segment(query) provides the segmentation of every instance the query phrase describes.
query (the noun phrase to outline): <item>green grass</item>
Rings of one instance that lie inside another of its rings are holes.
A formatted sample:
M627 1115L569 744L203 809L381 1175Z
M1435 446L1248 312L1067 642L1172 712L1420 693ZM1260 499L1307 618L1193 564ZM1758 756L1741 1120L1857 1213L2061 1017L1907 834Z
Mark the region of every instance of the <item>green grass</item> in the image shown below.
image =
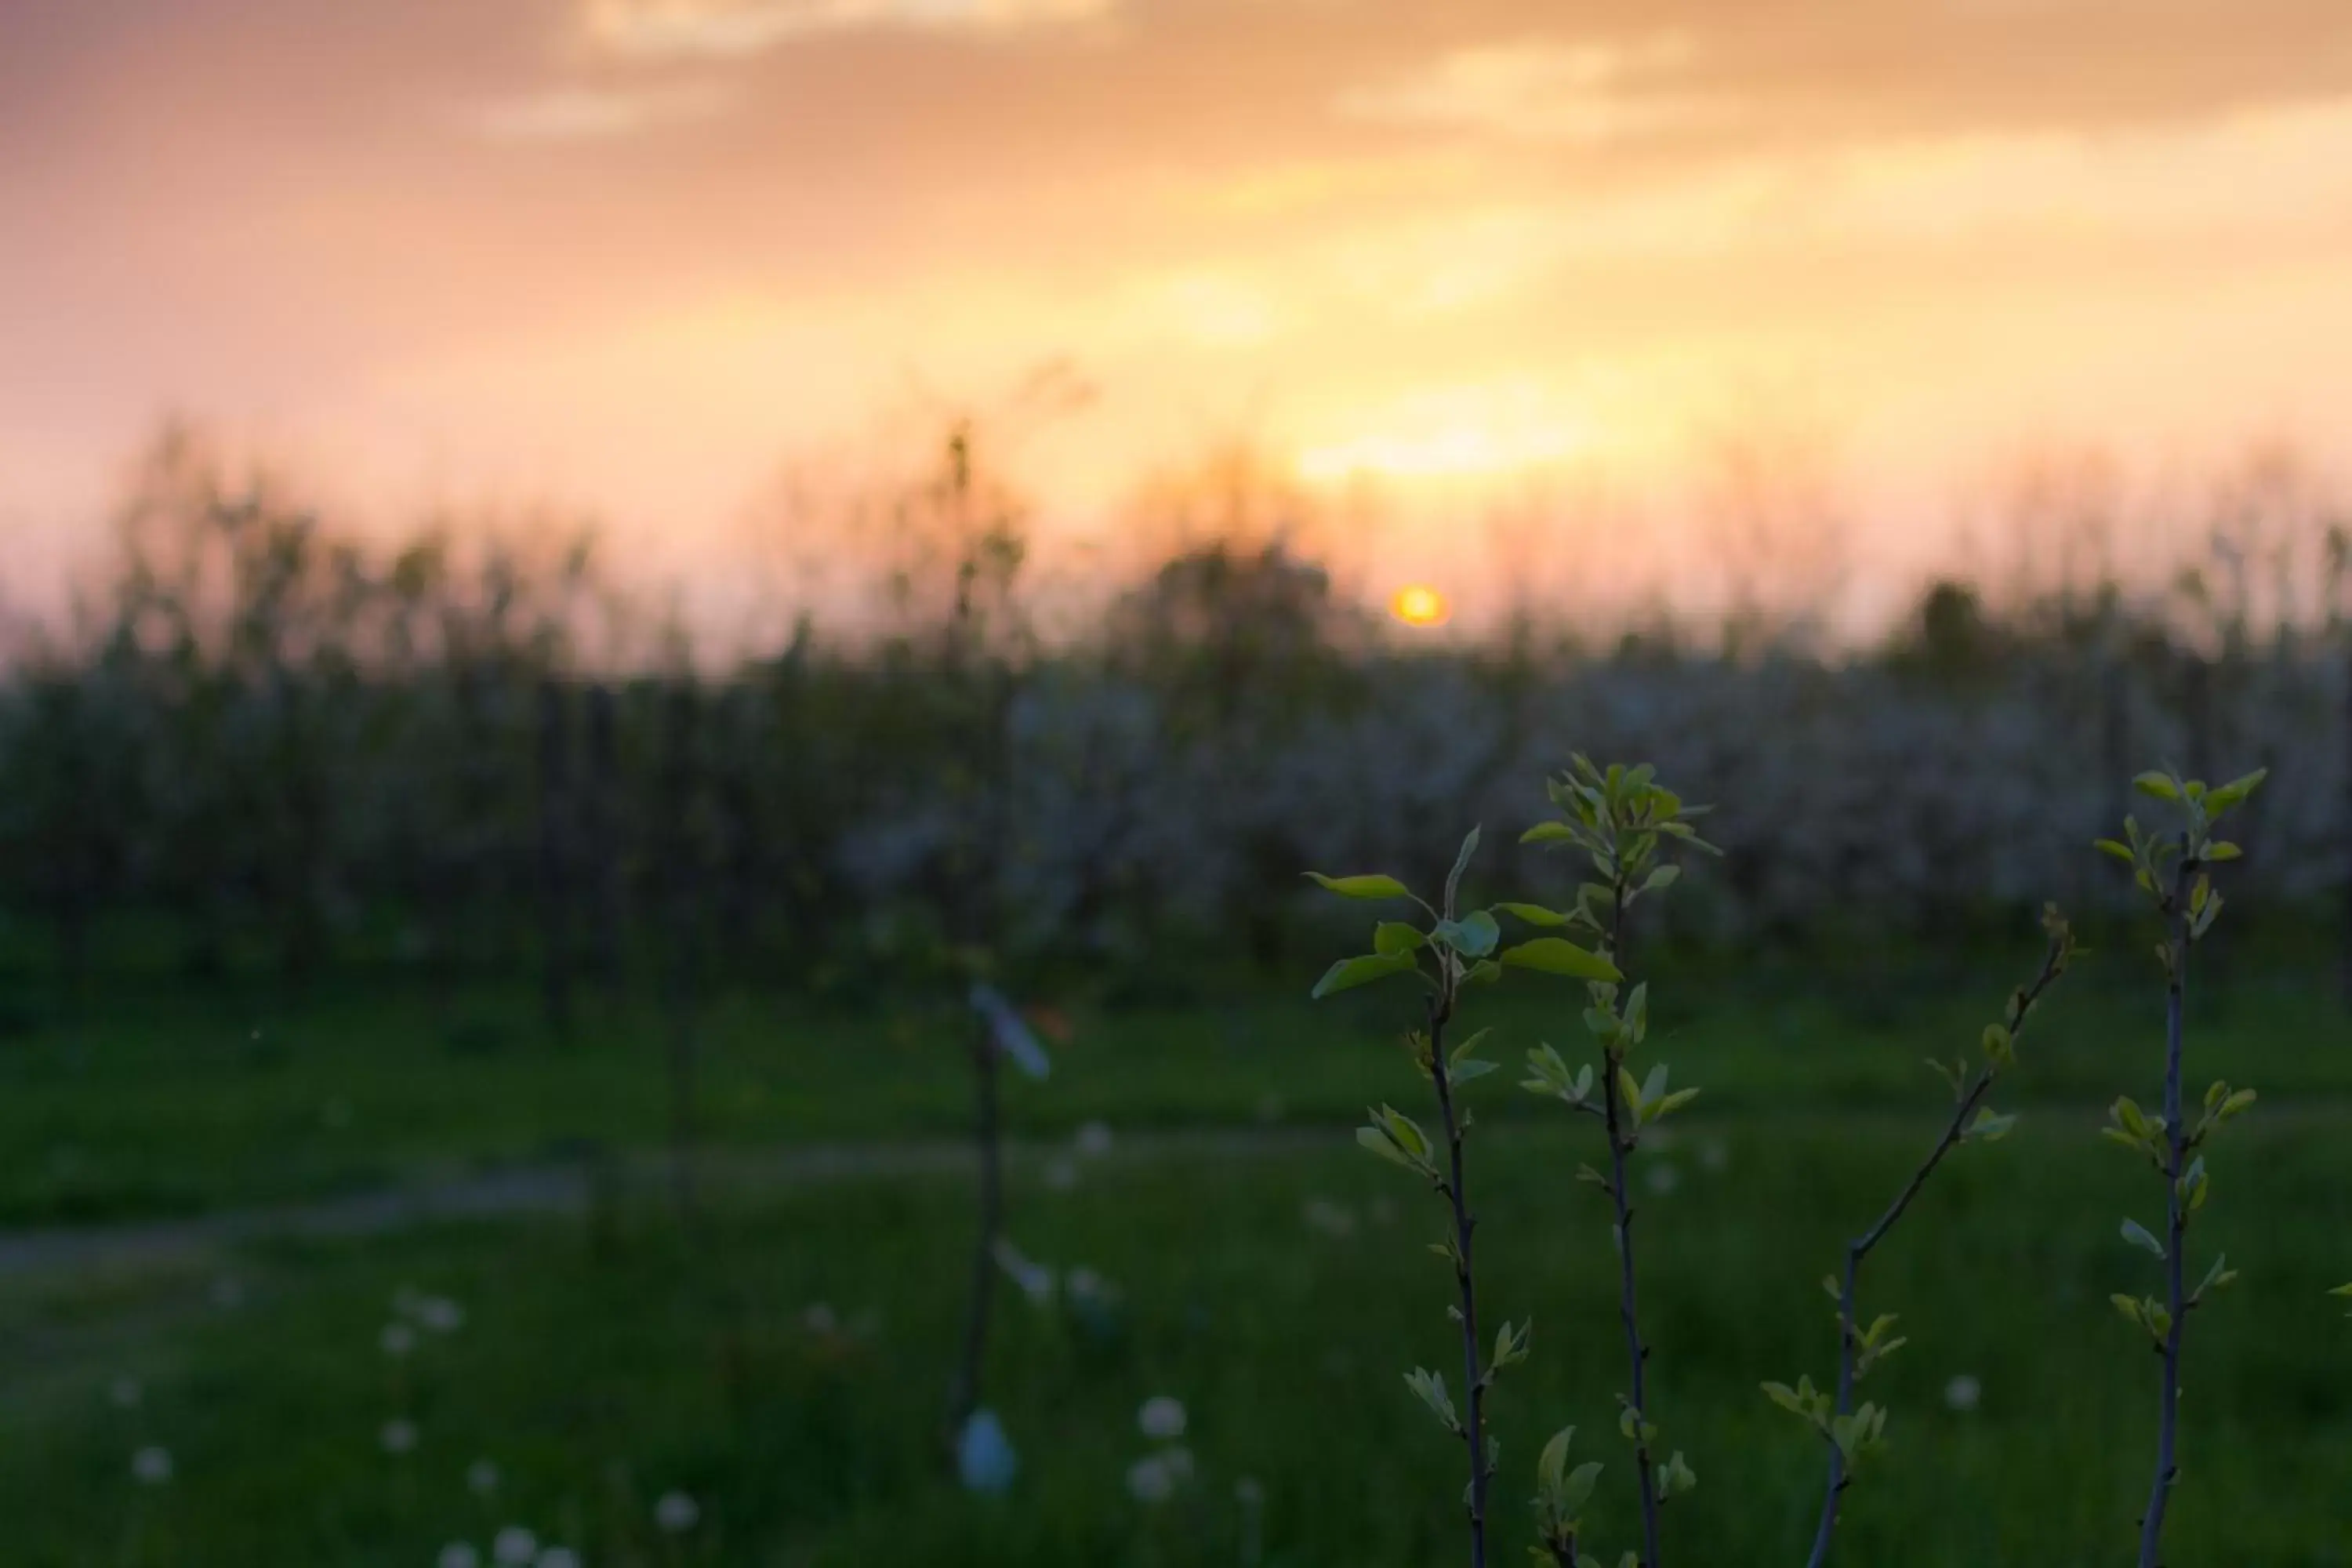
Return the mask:
M648 1500L676 1485L704 1501L709 1562L795 1564L1223 1564L1240 1562L1237 1480L1264 1488L1266 1563L1408 1564L1458 1561L1459 1454L1405 1393L1405 1367L1456 1365L1433 1198L1338 1141L1181 1165L1114 1154L1066 1192L1017 1173L1013 1233L1039 1259L1095 1268L1122 1292L1116 1326L1083 1328L1007 1290L989 1390L1024 1459L1010 1498L973 1500L942 1479L932 1447L968 1237L968 1195L949 1179L863 1180L727 1205L699 1254L685 1253L665 1214L629 1209L600 1247L582 1225L476 1226L363 1244L268 1247L234 1260L246 1304L213 1306L205 1271L12 1291L5 1313L9 1414L0 1420L0 1513L11 1520L11 1563L84 1564L115 1550L139 1501L150 1563L411 1563L509 1519L552 1531L599 1563L658 1563ZM1866 1305L1901 1312L1912 1342L1867 1387L1895 1407L1891 1450L1852 1493L1841 1562L1938 1565L2122 1561L2152 1455L2154 1364L2105 1299L2154 1274L2115 1234L2117 1215L2149 1205L2146 1183L2076 1115L2051 1115L2004 1145L1964 1151L1873 1267ZM1703 1480L1668 1516L1675 1560L1717 1566L1800 1561L1819 1486L1818 1447L1755 1391L1759 1380L1827 1370L1832 1329L1818 1284L1842 1234L1892 1191L1926 1131L1881 1115L1784 1131L1765 1117L1694 1115L1674 1145L1643 1162L1681 1181L1645 1200L1640 1232L1659 1417ZM2352 1126L2332 1116L2240 1123L2222 1146L2208 1236L2245 1268L2240 1287L2195 1321L2186 1383L2189 1435L2170 1563L2330 1564L2348 1558L2342 1500L2352 1493L2352 1328L2319 1292L2352 1268ZM1494 1315L1535 1315L1535 1358L1498 1390L1500 1562L1518 1561L1532 1456L1553 1426L1577 1423L1580 1451L1611 1463L1591 1522L1609 1561L1631 1537L1612 1394L1623 1383L1605 1224L1594 1194L1566 1179L1589 1142L1568 1127L1498 1128L1475 1148L1486 1303ZM1187 1403L1199 1478L1174 1504L1149 1509L1126 1494L1139 1403L1164 1392ZM401 1397L376 1337L404 1284L462 1300L466 1327L422 1346ZM156 1493L133 1486L128 1456L144 1441L170 1447L179 1475ZM374 1434L397 1408L413 1412L423 1437L410 1459L384 1458ZM486 1511L460 1481L478 1456L501 1464L506 1492ZM108 1383L128 1373L149 1384L135 1414L110 1406ZM1980 1408L1948 1410L1942 1391L1961 1373L1980 1380ZM822 1301L845 1331L813 1331L804 1314Z
M660 1143L667 1123L663 1016L642 999L591 1003L573 1043L548 1039L526 988L477 990L440 1013L414 993L343 985L299 1005L163 990L110 994L79 1031L48 1025L0 1044L0 1146L23 1152L0 1165L0 1226L75 1223L195 1213ZM1392 1063L1397 998L1372 994L1311 1007L1299 987L1258 987L1213 1005L1069 1007L1076 1030L1051 1080L1008 1089L1014 1131L1055 1137L1094 1117L1125 1127L1353 1121ZM1682 1081L1706 1083L1714 1108L1907 1107L1934 1081L1919 1058L1967 1047L2032 960L2023 954L1969 963L1967 976L1919 964L1841 974L1666 973L1654 1039ZM767 1146L960 1134L969 1119L968 1022L953 1010L908 1005L853 1014L737 990L703 1010L699 1122L719 1145ZM2236 1079L2303 1102L2352 1101L2352 1020L2301 975L2255 973L2199 1003L2199 1058ZM2148 1088L2152 993L2104 954L2058 994L2016 1080L2015 1098L2027 1103L2102 1104L2121 1088ZM1506 1058L1547 1036L1571 1046L1581 1028L1558 994L1515 984L1478 1001ZM1496 1107L1497 1117L1540 1114L1525 1100Z
M93 1273L0 1276L0 1504L10 1564L427 1563L444 1542L520 1521L608 1563L1133 1565L1240 1563L1242 1479L1263 1488L1265 1568L1458 1563L1460 1456L1404 1391L1411 1365L1459 1372L1434 1199L1352 1147L1347 1129L1370 1100L1427 1114L1391 1037L1400 994L1310 1007L1289 987L1215 1005L1071 1005L1077 1030L1048 1083L1008 1082L1012 1129L1043 1145L1098 1117L1120 1137L1066 1190L1034 1152L1014 1163L1012 1237L1038 1260L1099 1270L1121 1293L1109 1321L1035 1309L1005 1284L988 1388L1024 1458L1011 1497L971 1499L941 1474L937 1433L972 1225L967 1181L939 1173L776 1186L756 1159L715 1161L712 1217L692 1247L651 1189L595 1215L483 1223L370 1238L275 1243ZM1841 1563L2084 1565L2126 1560L2154 1446L2155 1364L2105 1298L2155 1286L2156 1266L2116 1234L2126 1212L2154 1222L2160 1188L2096 1134L2100 1106L2119 1089L2151 1098L2159 1021L2149 991L2103 955L2048 1005L1997 1102L2026 1113L2015 1138L1957 1153L1866 1278L1864 1310L1899 1311L1912 1342L1865 1389L1894 1406L1890 1451L1851 1494ZM1799 1563L1818 1500L1820 1449L1756 1385L1831 1370L1834 1331L1817 1282L1934 1135L1944 1094L1919 1058L1972 1043L2023 963L1830 975L1667 973L1649 1055L1708 1091L1644 1163L1640 1242L1657 1415L1702 1481L1669 1515L1670 1568ZM450 1013L346 986L295 1008L162 992L111 994L77 1035L45 1026L0 1045L0 1215L18 1226L188 1213L660 1142L666 1125L660 1015L637 1002L600 1006L572 1045L543 1039L522 991L467 994ZM2352 1028L2307 978L2248 972L2197 1004L2189 1076L2258 1085L2264 1100L2214 1149L2215 1197L2196 1247L2225 1247L2244 1279L2192 1324L2183 1483L2170 1563L2352 1565L2352 1326L2321 1291L2352 1274ZM1559 1424L1610 1468L1590 1521L1604 1563L1632 1541L1614 1396L1624 1378L1604 1209L1571 1173L1599 1152L1589 1127L1496 1077L1474 1089L1482 1293L1491 1320L1535 1316L1535 1358L1499 1389L1498 1563L1523 1561L1533 1455ZM858 1016L736 993L705 1016L704 1124L723 1152L960 1135L970 1089L955 1014L906 1007ZM1165 1392L1191 1408L1194 1485L1156 1509L1127 1495L1139 1402ZM1504 1061L1545 1035L1572 1045L1559 991L1511 986L1477 1001ZM460 1300L465 1328L425 1339L401 1383L376 1342L404 1285ZM705 1505L694 1550L673 1557L648 1527L652 1498L676 1486ZM170 1486L138 1488L129 1457L151 1442L175 1455ZM404 1412L423 1434L405 1460L381 1452L381 1424ZM494 1508L463 1485L478 1457L506 1473ZM1979 1409L1948 1409L1945 1385L1963 1373L1982 1384ZM107 1392L126 1374L146 1389L127 1412Z

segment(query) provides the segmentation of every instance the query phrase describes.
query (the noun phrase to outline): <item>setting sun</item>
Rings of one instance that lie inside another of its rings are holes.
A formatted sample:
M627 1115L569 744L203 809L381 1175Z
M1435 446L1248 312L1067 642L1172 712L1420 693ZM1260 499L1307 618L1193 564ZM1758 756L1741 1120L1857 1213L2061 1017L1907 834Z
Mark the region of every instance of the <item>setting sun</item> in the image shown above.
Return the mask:
M1391 611L1397 620L1414 627L1433 627L1444 625L1451 616L1451 606L1444 595L1428 584L1415 584L1400 588L1391 599Z

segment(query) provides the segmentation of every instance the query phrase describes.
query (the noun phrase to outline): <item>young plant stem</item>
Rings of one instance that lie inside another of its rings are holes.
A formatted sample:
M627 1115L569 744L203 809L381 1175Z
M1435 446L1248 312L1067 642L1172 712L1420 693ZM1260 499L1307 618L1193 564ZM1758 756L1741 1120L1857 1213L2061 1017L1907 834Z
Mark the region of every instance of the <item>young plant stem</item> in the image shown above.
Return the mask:
M1621 1124L1624 1110L1618 1082L1622 1062L1622 1047L1607 1052L1603 1075L1605 1125L1612 1158L1611 1190L1615 1208L1617 1248L1621 1262L1621 1311L1630 1366L1630 1402L1633 1411L1635 1452L1644 1542L1640 1568L1660 1568L1659 1504L1655 1470L1643 1432L1647 1420L1645 1363L1649 1355L1639 1329L1637 1279L1633 1229L1634 1212L1629 1201L1628 1157L1633 1143ZM1626 900L1629 889L1622 874L1614 884L1612 933L1612 961L1623 973L1629 960Z
M1879 1219L1846 1247L1839 1307L1840 1351L1835 1408L1837 1415L1852 1415L1860 1342L1857 1300L1859 1275L1864 1263L1900 1220L1946 1156L1964 1140L1969 1120L1981 1104L1998 1075L1990 1061L1975 1072L1936 1144ZM1823 1502L1807 1568L1821 1568L1826 1563L1839 1518L1841 1498L1850 1483L1844 1454L1833 1439L1826 1439L1828 1468ZM2037 977L2025 990L2012 1026L2012 1038L2021 1034L2024 1017L2060 973L2065 955L2063 942L2053 942Z
M980 1168L980 1228L973 1256L969 1299L960 1361L950 1393L948 1437L951 1449L979 1405L982 1373L992 1318L997 1244L1002 1226L1002 1156L998 1105L998 1050L985 1018L976 1020L973 1052L976 1083L975 1140Z
M1439 995L1431 1002L1428 1020L1430 1070L1451 1161L1444 1189L1451 1205L1466 1394L1463 1436L1469 1460L1468 1513L1473 1568L1486 1568L1486 1521L1488 1472L1484 1429L1484 1382L1480 1368L1480 1347L1473 1260L1473 1240L1476 1223L1466 1198L1463 1126L1454 1105L1444 1036L1454 1009L1455 981L1449 960Z
M2159 1568L2162 1533L2170 1493L2178 1476L2177 1447L2180 1365L2188 1307L2185 1297L2183 1252L2188 1216L2180 1184L2188 1142L2182 1107L2183 1005L2189 942L2186 890L2198 867L2184 842L2183 857L2166 912L2171 927L2168 939L2170 949L2167 996L2167 1058L2164 1101L2168 1161L2167 1166L2168 1219L2166 1271L2169 1321L2163 1348L2162 1401L2158 1459L2143 1523L2138 1568Z

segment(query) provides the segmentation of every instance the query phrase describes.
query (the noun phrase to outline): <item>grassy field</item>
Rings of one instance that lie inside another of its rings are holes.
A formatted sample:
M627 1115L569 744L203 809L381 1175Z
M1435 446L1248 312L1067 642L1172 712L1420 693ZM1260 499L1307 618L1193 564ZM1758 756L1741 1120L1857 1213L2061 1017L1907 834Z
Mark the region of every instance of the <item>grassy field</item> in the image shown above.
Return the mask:
M0 1226L153 1218L660 1145L667 1134L666 1018L650 1002L625 997L584 1007L589 1023L569 1044L547 1037L529 988L480 988L438 1009L413 992L344 986L295 1004L263 989L247 1001L162 987L112 990L77 1030L49 1023L0 1042L0 1146L20 1152L0 1170ZM1007 1089L1012 1131L1051 1138L1096 1118L1120 1127L1353 1123L1395 1060L1396 999L1358 994L1311 1005L1304 987L1259 983L1189 999L1127 1005L1058 997L1074 1027L1052 1079ZM1828 973L1694 963L1663 973L1654 1048L1719 1111L1916 1107L1935 1083L1919 1058L1967 1047L2034 956L2022 952ZM824 1010L781 994L730 991L699 1011L697 1123L710 1143L754 1148L956 1135L970 1122L967 1017L938 1007ZM2352 1023L2308 969L2251 973L2195 1002L2200 1054L2236 1080L2303 1103L2352 1101ZM2135 964L2101 953L2056 996L2012 1095L2025 1103L2103 1105L2119 1089L2150 1085L2149 1033L2160 1005ZM1507 1058L1543 1038L1574 1047L1582 1028L1559 991L1516 984L1478 1003ZM1506 1096L1492 1116L1540 1116L1535 1101Z
M707 1220L689 1236L651 1189L591 1212L338 1240L256 1242L214 1255L0 1279L0 1500L12 1564L430 1563L444 1543L520 1523L601 1563L1398 1565L1458 1562L1459 1456L1403 1389L1406 1368L1458 1366L1433 1197L1352 1147L1345 1124L1368 1099L1416 1100L1379 1000L1312 1011L1293 997L1248 994L1223 1006L1072 1007L1076 1032L1049 1083L1008 1086L1009 1115L1034 1148L1013 1170L1011 1237L1034 1259L1108 1280L1115 1306L1034 1306L1005 1281L987 1390L1023 1459L1008 1497L971 1498L943 1474L936 1437L971 1232L969 1182L935 1170L781 1184L715 1180ZM1860 1564L2126 1562L2153 1450L2155 1367L2105 1297L2154 1285L2156 1266L2116 1236L2123 1214L2154 1217L2154 1184L2095 1134L2105 1099L2151 1080L2148 999L2089 974L2053 1003L2003 1104L2028 1113L2007 1143L1962 1151L1873 1267L1864 1307L1901 1312L1912 1342L1868 1386L1895 1407L1890 1450L1853 1490L1838 1561ZM1671 984L1652 1049L1710 1091L1643 1161L1642 1259L1659 1418L1702 1479L1667 1518L1672 1562L1720 1567L1801 1561L1820 1489L1819 1447L1757 1392L1759 1381L1831 1370L1832 1317L1816 1282L1931 1138L1944 1095L1918 1058L1969 1040L2007 984L1999 966L1972 986L1935 973L1826 984L1758 973ZM523 997L469 997L457 1028L408 1005L350 995L271 1015L165 996L123 999L76 1040L47 1030L0 1047L8 1223L154 1216L658 1142L664 1129L658 1015L612 1009L573 1047L539 1040ZM2352 1032L2308 978L2249 974L2202 1007L2190 1076L2258 1084L2265 1102L2215 1150L2216 1193L2198 1248L2226 1247L2244 1279L2193 1325L2173 1565L2352 1563L2352 1326L2321 1292L2352 1270ZM1495 1077L1475 1089L1482 1287L1491 1314L1536 1319L1535 1357L1499 1387L1498 1562L1522 1561L1534 1452L1559 1424L1609 1467L1591 1521L1606 1562L1631 1542L1612 1263L1600 1200L1570 1178L1596 1141ZM736 996L706 1019L708 1131L739 1150L929 1138L961 1127L965 1086L952 1026L938 1016L825 1015ZM1163 1503L1130 1496L1139 1403L1159 1394L1185 1402L1193 1477ZM388 1357L379 1337L415 1292L458 1303L464 1324ZM1506 991L1494 1008L1505 1059L1561 1021ZM698 1499L701 1522L680 1539L652 1527L653 1500L674 1489ZM131 1455L154 1445L173 1456L168 1484L135 1481ZM1077 1155L1068 1134L1090 1118L1115 1129L1108 1154ZM488 1500L466 1483L480 1458L501 1473ZM388 1455L383 1427L412 1422L415 1447ZM1956 1377L1981 1390L1973 1409L1950 1403Z

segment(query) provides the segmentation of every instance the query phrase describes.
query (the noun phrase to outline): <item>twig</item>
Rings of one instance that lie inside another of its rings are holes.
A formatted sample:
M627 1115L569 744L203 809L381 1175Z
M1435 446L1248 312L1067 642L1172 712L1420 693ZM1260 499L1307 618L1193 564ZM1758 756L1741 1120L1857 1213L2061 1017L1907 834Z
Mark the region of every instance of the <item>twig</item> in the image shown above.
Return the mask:
M2180 1363L2187 1316L2183 1258L2188 1214L2180 1184L2188 1138L2184 1126L2182 1094L2184 988L2189 945L2189 914L2184 891L2199 865L2185 837L2182 858L2165 911L2171 926L2167 1001L2167 1059L2164 1100L2168 1160L2166 1169L2168 1208L2167 1279L2169 1321L2163 1348L2162 1405L2158 1458L2147 1506L2143 1518L2138 1568L2159 1568L2162 1534L2170 1491L2178 1477L2177 1447Z
M1863 1264L1899 1221L1947 1155L1965 1139L1969 1122L1997 1078L1997 1066L1990 1061L1975 1072L1939 1139L1887 1209L1870 1228L1847 1245L1839 1304L1840 1350L1835 1411L1841 1416L1852 1414L1859 1340L1857 1298L1859 1274ZM1832 1436L1827 1438L1828 1471L1822 1507L1807 1568L1822 1568L1827 1561L1839 1517L1840 1500L1851 1481L1843 1451ZM2038 976L2020 994L2009 1026L2014 1041L2033 1005L2063 970L2066 956L2065 938L2053 937Z
M1660 1568L1659 1504L1654 1467L1647 1446L1646 1361L1649 1354L1639 1330L1636 1268L1632 1225L1635 1214L1629 1201L1627 1155L1633 1144L1621 1131L1622 1100L1618 1080L1622 1064L1622 1048L1613 1048L1606 1055L1604 1079L1604 1116L1612 1159L1612 1194L1615 1208L1617 1249L1621 1259L1621 1313L1629 1357L1633 1417L1644 1543L1641 1568ZM1626 884L1622 873L1614 882L1612 939L1612 961L1623 973L1628 963Z
M1428 1020L1432 1078L1451 1160L1445 1186L1454 1221L1454 1261L1458 1289L1466 1392L1466 1419L1462 1428L1470 1467L1468 1504L1472 1568L1484 1568L1486 1562L1486 1509L1489 1471L1484 1439L1484 1380L1481 1373L1476 1299L1472 1263L1475 1219L1468 1206L1465 1172L1464 1131L1455 1111L1443 1033L1454 1007L1454 981L1450 960L1446 960L1440 994L1431 1002Z

